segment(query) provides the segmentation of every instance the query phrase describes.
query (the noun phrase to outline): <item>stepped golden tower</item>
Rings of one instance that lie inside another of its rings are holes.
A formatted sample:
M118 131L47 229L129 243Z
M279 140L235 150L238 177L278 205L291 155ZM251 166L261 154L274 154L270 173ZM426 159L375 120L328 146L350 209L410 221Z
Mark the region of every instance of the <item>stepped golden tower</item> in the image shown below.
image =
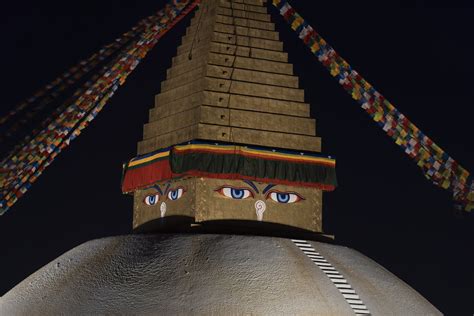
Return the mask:
M124 191L134 191L134 228L158 219L164 223L168 217L180 217L192 223L215 221L260 221L285 225L314 232L322 232L322 189L333 189L335 185L334 160L316 155L321 149L321 138L316 136L315 119L310 117L310 105L304 102L304 95L283 47L263 0L247 0L242 2L205 1L187 29L167 74L167 78L161 85L161 93L155 96L155 106L150 110L148 123L144 125L143 140L138 143L139 158L128 166L133 168L141 161L149 166L151 157L170 153L171 168L177 168L176 157L183 157L179 164L187 165L186 170L174 170L179 176L161 176L129 186ZM127 169L125 180L132 178L137 169ZM219 155L226 152L225 158ZM195 156L198 151L202 157Z

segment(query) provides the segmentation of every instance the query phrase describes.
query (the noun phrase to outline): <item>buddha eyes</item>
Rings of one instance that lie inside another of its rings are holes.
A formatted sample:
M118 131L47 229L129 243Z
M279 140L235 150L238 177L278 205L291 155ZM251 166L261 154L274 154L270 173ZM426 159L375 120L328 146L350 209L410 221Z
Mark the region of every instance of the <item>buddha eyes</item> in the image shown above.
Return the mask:
M159 194L153 194L145 197L144 202L146 204L150 206L152 206L154 205L158 202L159 198Z
M254 198L254 194L249 190L244 188L224 187L219 188L215 191L226 197L234 199L246 199L250 197Z
M173 190L170 190L167 195L168 199L173 200L173 201L178 199L181 198L184 192L184 189L181 187L179 187Z
M266 198L269 199L269 198L274 201L280 203L294 203L300 201L304 199L298 194L293 192L287 192L271 191L267 193Z
M174 201L180 199L186 191L183 187L179 187L177 188L168 190L168 191L165 196L169 200ZM146 205L153 206L157 204L160 198L160 194L156 193L148 195L144 198L144 202Z
M271 190L265 194L265 199L270 199L275 202L284 204L295 203L305 199L302 196L295 192L283 192L275 190ZM244 188L238 188L230 186L223 186L216 190L215 191L224 196L232 199L241 200L249 198L254 198L255 196L252 190Z

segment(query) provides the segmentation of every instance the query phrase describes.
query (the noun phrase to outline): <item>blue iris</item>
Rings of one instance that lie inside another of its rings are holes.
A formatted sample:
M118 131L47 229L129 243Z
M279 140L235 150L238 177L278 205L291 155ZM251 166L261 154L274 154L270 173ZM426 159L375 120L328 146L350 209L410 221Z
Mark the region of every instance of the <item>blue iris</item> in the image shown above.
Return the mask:
M178 190L173 190L175 191L171 191L171 196L170 196L172 200L176 200L178 197Z
M286 193L277 193L277 201L280 203L288 203L290 199L290 194Z
M242 199L244 196L244 190L242 189L236 189L232 188L231 190L231 194L232 198L237 199Z
M147 198L149 198L149 204L154 205L156 202L156 195L151 195Z

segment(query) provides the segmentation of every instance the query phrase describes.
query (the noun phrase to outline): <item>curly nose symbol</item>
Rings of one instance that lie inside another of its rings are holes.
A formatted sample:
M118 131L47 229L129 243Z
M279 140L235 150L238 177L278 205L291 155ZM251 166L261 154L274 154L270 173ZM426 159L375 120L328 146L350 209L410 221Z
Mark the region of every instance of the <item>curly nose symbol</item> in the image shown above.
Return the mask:
M166 203L164 202L162 202L160 206L161 217L164 217L166 212Z
M258 200L257 202L256 200L255 207L258 221L262 221L263 219L263 215L266 209L266 205L264 201L260 200Z

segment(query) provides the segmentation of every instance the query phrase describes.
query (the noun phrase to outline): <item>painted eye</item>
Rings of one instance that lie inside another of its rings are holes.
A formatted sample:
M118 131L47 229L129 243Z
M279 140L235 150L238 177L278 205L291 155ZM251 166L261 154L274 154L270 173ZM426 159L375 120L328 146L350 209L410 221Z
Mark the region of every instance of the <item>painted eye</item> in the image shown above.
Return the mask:
M291 192L286 192L272 191L267 194L267 199L269 198L276 202L281 203L293 203L301 201L303 199L299 194Z
M170 190L167 195L169 200L176 200L182 197L183 193L184 193L184 189L180 187L173 190Z
M146 204L150 206L152 206L154 205L158 202L159 198L159 194L153 194L145 197L144 202Z
M229 198L236 199L246 199L250 197L253 197L253 193L249 190L244 188L223 187L215 191Z

